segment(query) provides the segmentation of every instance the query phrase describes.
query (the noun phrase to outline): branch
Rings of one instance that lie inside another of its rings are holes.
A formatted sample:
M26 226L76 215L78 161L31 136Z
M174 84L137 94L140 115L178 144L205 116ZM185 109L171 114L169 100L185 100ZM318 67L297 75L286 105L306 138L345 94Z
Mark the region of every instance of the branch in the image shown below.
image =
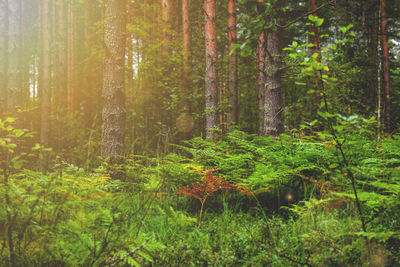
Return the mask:
M284 25L275 24L278 26L278 27L283 29L288 27L297 22L303 18L314 13L323 8L329 5L334 5L335 1L333 0L331 1L330 1L313 10L306 13L305 13L297 18L291 21Z

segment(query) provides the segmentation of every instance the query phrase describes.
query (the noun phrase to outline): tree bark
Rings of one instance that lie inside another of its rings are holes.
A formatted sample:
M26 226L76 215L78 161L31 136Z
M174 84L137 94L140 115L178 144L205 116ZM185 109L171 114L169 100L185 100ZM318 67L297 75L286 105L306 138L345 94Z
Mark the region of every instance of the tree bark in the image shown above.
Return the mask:
M7 98L8 108L10 112L14 111L22 107L23 91L22 68L22 37L21 16L22 12L20 0L13 0L8 2L8 17L9 21L8 28L8 91Z
M229 67L228 76L229 86L228 84L229 89L230 109L230 123L233 127L233 125L238 125L239 121L239 112L238 89L238 85L237 62L237 58L236 54L232 54L229 58ZM236 23L236 0L229 0L228 3L228 46L229 52L231 52L234 44L236 44L237 40Z
M62 111L66 111L67 105L67 99L68 95L67 82L68 73L67 62L68 62L67 55L67 35L66 12L66 2L63 0L57 0L57 27L58 27L56 35L57 57L57 63L55 67L55 83L54 100L55 106L58 110Z
M73 113L75 106L75 86L74 82L75 78L75 69L74 71L75 65L75 42L74 37L75 33L74 10L75 5L74 0L69 0L68 5L68 16L67 37L68 41L67 42L67 47L68 45L67 52L67 108L69 113Z
M281 114L282 110L281 97L281 78L280 74L281 60L279 55L281 51L279 41L279 34L275 31L268 31L261 34L258 41L258 61L259 73L258 78L259 100L259 118L260 116L259 133L262 136L277 136L283 132Z
M190 103L189 99L190 93L190 77L189 79L191 68L191 38L190 27L189 4L189 0L182 0L182 22L183 44L183 90L185 101L184 108L186 113L190 113Z
M7 104L7 85L8 63L7 65L8 59L8 11L7 13L8 8L8 4L7 0L0 0L0 115L1 117L6 110Z
M103 102L103 113L102 117L103 121L102 132L102 158L109 159L111 164L118 164L123 162L125 146L125 121L126 117L125 100L125 58L126 36L126 0L105 0L105 21L104 25L105 29L104 41L105 47L105 53L102 94Z
M43 80L42 82L41 97L40 101L41 105L41 123L40 140L42 145L47 146L49 145L50 123L51 92L51 66L50 57L51 53L50 46L51 42L50 15L50 0L42 0L42 40L43 62L42 76Z
M167 54L169 50L170 42L170 11L171 5L170 0L161 0L162 17L163 23L163 31L164 29L163 36L163 44L162 48L164 53Z
M279 37L281 33L270 29L262 31L258 39L256 52L258 61L258 73L257 81L259 96L259 135L264 136L277 136L283 132L282 115L281 76L281 58L280 56L281 50ZM265 19L272 21L271 15ZM265 2L265 0L258 0L259 3Z
M216 5L215 0L204 0L205 20L205 55L206 59L205 82L205 102L206 124L206 139L211 140L215 139L216 135L216 129L215 129L218 125L218 99L217 76L217 39L216 32L217 28L216 21Z
M385 113L386 133L390 135L392 130L391 123L391 99L390 76L390 70L389 53L388 36L387 25L386 4L386 0L381 0L381 13L382 19L381 23L382 41L382 54L383 76L383 82L385 94Z

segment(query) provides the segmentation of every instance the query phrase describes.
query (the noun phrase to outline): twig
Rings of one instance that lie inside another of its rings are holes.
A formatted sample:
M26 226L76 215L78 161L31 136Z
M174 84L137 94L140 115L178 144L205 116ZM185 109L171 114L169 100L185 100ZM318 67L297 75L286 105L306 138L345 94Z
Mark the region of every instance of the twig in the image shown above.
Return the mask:
M282 25L276 24L276 26L283 29L288 27L304 18L305 17L312 14L321 9L329 5L334 5L335 1L333 0L328 2L313 10L303 14L295 19L291 21L284 25Z

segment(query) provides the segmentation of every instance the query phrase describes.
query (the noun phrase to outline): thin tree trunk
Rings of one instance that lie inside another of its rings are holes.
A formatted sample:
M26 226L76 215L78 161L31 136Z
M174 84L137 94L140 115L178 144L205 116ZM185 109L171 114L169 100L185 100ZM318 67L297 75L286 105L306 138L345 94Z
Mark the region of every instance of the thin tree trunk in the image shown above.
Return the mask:
M391 129L391 104L390 71L389 53L388 36L387 25L386 4L386 0L381 0L381 15L382 19L381 23L382 41L382 54L383 76L383 81L385 93L385 115L386 129L386 133L390 135L392 130Z
M104 24L105 30L104 42L105 46L105 53L102 96L103 98L103 112L102 143L102 158L109 159L111 164L123 163L125 148L125 121L126 117L125 100L125 63L126 29L126 0L105 0L105 22ZM114 178L118 178L121 173L114 173Z
M9 21L8 28L8 90L7 99L8 107L9 111L16 111L17 109L22 107L23 91L22 68L22 47L21 16L22 12L21 7L21 0L13 0L8 2L8 17Z
M68 90L67 87L67 77L69 77L67 65L68 61L67 56L67 35L66 12L66 2L63 0L57 0L57 27L58 27L56 35L57 57L57 63L55 67L55 83L56 85L54 97L55 107L60 111L66 111L67 105Z
M0 115L1 117L6 110L7 104L7 85L8 63L7 65L8 59L8 14L7 9L8 11L8 5L7 0L0 0Z
M75 7L74 0L70 0L68 3L68 38L67 61L67 106L69 113L73 112L75 107L75 90L74 86L75 86L74 82L75 78L74 68L75 62L74 36L75 32L74 21L75 20L74 15L74 5Z
M86 0L84 8L85 8L84 33L85 54L84 73L84 81L83 81L85 89L84 91L83 98L85 114L85 118L86 124L89 128L92 124L91 122L94 112L94 98L91 96L94 94L93 89L93 63L92 59L93 35L93 14L94 4L93 0Z
M163 51L164 53L168 53L170 44L170 13L171 5L170 0L161 0L161 8L162 12L163 28L164 31L163 36L163 47L162 45Z
M237 58L236 54L232 54L229 58L229 72L228 77L229 83L228 87L229 87L230 111L230 125L238 125L239 121L239 114L238 91L238 85L237 62ZM229 52L231 52L234 44L236 44L237 40L236 23L236 0L228 0L228 42L229 42L228 46Z
M217 76L217 37L216 32L217 28L216 21L216 5L215 0L204 0L205 20L205 54L206 58L205 89L205 102L206 124L206 139L211 140L215 139L216 135L216 129L215 129L218 125L218 99Z
M190 82L189 78L191 69L191 38L190 27L189 4L189 0L182 0L182 21L183 43L183 91L185 99L185 106L184 108L186 113L190 113L190 103L189 99L190 93Z
M50 38L51 34L50 23L50 0L42 0L42 40L43 62L42 77L43 77L41 93L41 123L40 140L43 146L49 146L50 123L50 119L51 83L51 73L50 75L51 67L50 56L51 52L50 47L51 42Z

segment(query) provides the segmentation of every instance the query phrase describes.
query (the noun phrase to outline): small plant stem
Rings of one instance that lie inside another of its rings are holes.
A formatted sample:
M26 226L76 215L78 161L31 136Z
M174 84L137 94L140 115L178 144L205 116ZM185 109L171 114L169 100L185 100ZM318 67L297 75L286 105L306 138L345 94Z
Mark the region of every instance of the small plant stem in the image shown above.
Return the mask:
M203 213L204 205L207 198L207 195L205 198L201 200L201 207L200 211L199 220L198 227L200 227L201 222Z
M334 129L332 121L328 117L327 119L329 127L329 128L334 139L336 143L336 147L339 151L342 157L342 161L346 167L346 170L349 178L350 178L354 196L356 204L359 214L362 226L362 230L367 233L367 230L365 220L363 215L361 203L359 199L357 190L356 185L355 177L350 168L350 166L343 149L343 143L339 141L339 139L337 136L336 130ZM322 79L321 80L322 90L322 94L326 112L330 113L326 96L324 88L324 83ZM322 77L322 70L320 70L320 77Z
M10 204L11 206L10 198L8 193L9 189L8 178L9 178L8 174L8 170L5 168L3 169L4 179L4 183L6 191L5 196L6 205L7 223L8 224L7 231L7 236L9 249L10 261L11 267L15 267L15 256L14 245L12 236L13 226L13 221L11 217L11 214L9 210Z

